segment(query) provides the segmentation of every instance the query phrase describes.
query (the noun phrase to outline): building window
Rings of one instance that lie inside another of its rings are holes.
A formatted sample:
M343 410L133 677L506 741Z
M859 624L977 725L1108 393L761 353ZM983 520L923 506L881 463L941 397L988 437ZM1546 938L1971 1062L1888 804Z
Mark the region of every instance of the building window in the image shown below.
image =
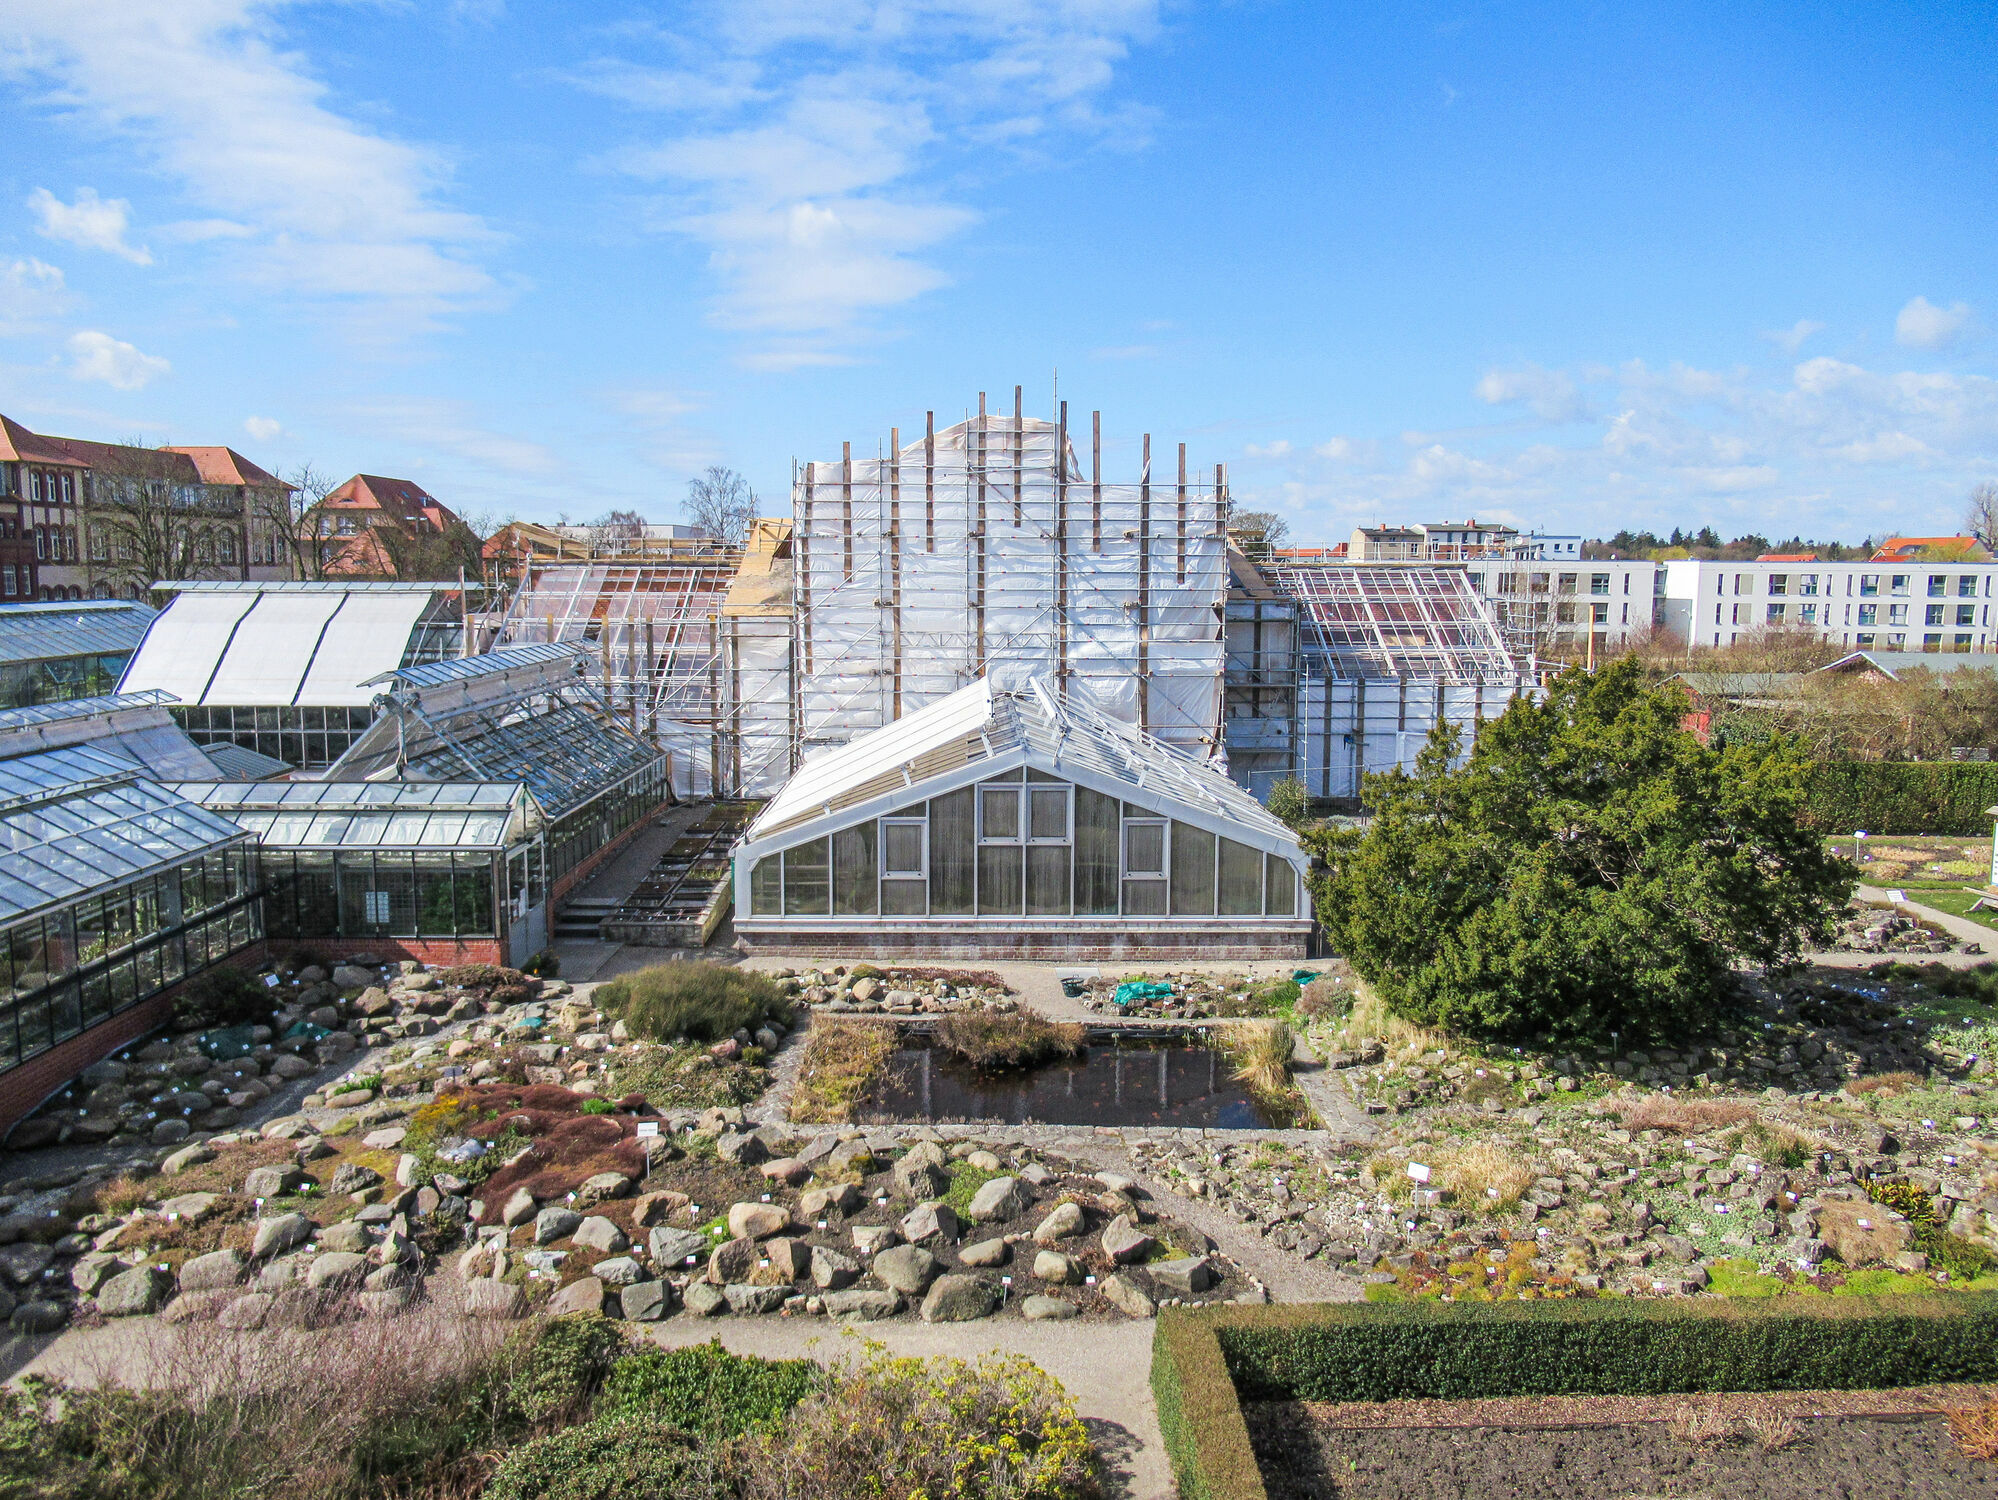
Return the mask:
M1601 596L1607 596L1610 592L1610 585L1611 579L1609 574L1596 573L1591 575L1590 591L1592 595Z
M35 529L35 544L36 556L38 560L46 560L47 556L48 538L46 527L38 524Z
M1972 635L1965 633L1957 633L1953 639L1953 651L1957 653L1967 653L1971 650Z
M109 561L109 548L106 533L101 526L92 526L89 530L90 553L92 560L101 561Z
M1734 577L1734 594L1739 595L1752 592L1752 579L1751 575L1737 573Z
M1771 623L1783 623L1787 606L1783 604L1768 604L1766 608L1766 622Z
M1818 607L1816 603L1801 603L1799 607L1799 622L1806 625L1814 625L1817 621L1817 615Z
M1923 636L1923 651L1929 653L1934 653L1940 650L1942 638L1940 633L1930 633Z
M1787 595L1788 575L1777 575L1773 574L1768 576L1768 593L1772 596L1783 596Z
M1955 622L1958 627L1975 625L1976 605L1959 605L1956 610Z
M1944 624L1945 605L1929 605L1925 607L1924 625L1937 626Z
M226 564L234 564L236 560L236 540L233 532L221 532L218 537L218 545L220 561Z
M1958 580L1957 595L1961 598L1975 598L1977 594L1977 578L1973 575L1961 575Z
M1816 596L1819 590L1818 574L1805 574L1799 576L1799 594L1803 596Z
M1867 596L1877 595L1879 591L1879 575L1860 575L1859 582L1859 592L1862 597Z
M7 566L0 570L0 592L4 592L5 597L14 597L17 592L17 573L15 567Z
M1889 633L1886 637L1885 645L1886 649L1897 651L1904 649L1906 638L1904 633Z
M1871 633L1858 633L1854 638L1856 646L1863 649L1869 649L1874 646L1876 637Z
M1909 606L1902 604L1890 604L1888 614L1888 624L1893 625L1904 625L1908 623Z
M1927 593L1929 597L1945 597L1947 592L1947 575L1929 575L1927 579Z
M1889 575L1889 592L1894 595L1905 596L1909 594L1911 575Z
M1859 607L1858 624L1863 627L1877 624L1877 603L1862 603Z

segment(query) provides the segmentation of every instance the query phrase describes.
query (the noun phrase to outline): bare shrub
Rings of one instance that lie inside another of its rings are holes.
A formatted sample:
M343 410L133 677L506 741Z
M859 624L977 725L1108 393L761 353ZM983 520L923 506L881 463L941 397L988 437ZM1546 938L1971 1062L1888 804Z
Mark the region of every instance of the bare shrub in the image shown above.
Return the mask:
M1662 1094L1646 1096L1622 1115L1622 1126L1633 1131L1656 1129L1683 1135L1698 1134L1740 1125L1754 1116L1751 1106L1736 1101L1714 1100L1688 1100Z
M1332 979L1321 977L1311 981L1303 987L1296 1009L1299 1016L1309 1019L1337 1015L1344 1011L1353 1000L1353 993Z
M1895 1094L1905 1089L1919 1087L1922 1082L1920 1076L1910 1071L1899 1070L1890 1072L1869 1075L1848 1081L1844 1086L1844 1091L1850 1095L1859 1096L1875 1093Z
M1087 1031L1080 1024L1055 1022L1030 1011L1002 1012L984 1009L966 1009L944 1015L936 1024L935 1035L938 1046L971 1066L982 1070L997 1071L1024 1068L1076 1055L1086 1045Z

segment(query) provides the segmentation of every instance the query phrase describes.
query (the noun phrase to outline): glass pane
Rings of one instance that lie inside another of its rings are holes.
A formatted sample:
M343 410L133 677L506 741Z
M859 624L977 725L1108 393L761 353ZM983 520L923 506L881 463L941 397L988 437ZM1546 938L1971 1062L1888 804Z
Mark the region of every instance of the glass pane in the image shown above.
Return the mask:
M760 858L752 868L750 880L750 906L752 915L782 915L781 856L773 854Z
M929 801L930 905L931 914L964 914L972 911L974 856L973 819L973 789L967 788Z
M296 860L296 934L302 938L333 936L339 934L338 907L336 903L332 855L322 854L299 854Z
M1075 911L1080 914L1115 914L1119 908L1118 889L1121 817L1119 800L1078 786L1075 791Z
M1259 851L1223 837L1220 841L1219 860L1219 912L1223 915L1260 915L1262 911L1262 857Z
M455 884L457 931L459 935L494 936L495 911L493 858L481 855L456 857Z
M883 879L881 886L882 915L925 915L926 884L923 880L901 879Z
M1067 914L1070 909L1070 878L1071 850L1065 843L1028 846L1026 891L1027 913L1037 915Z
M377 907L385 906L385 919L388 932L393 935L414 935L417 931L417 906L415 878L410 855L406 853L383 853L376 856Z
M818 839L785 850L784 871L785 915L828 915L830 907L828 839Z
M1165 916L1167 909L1167 882L1159 879L1128 879L1123 882L1124 906L1123 911L1126 916Z
M338 874L341 935L385 934L387 926L386 894L377 892L373 877L373 856L365 853L339 855ZM205 956L196 955L194 933L189 934L189 963L205 962Z
M1266 860L1267 915L1296 916L1296 874L1289 862L1275 854L1268 854Z
M1215 910L1215 834L1175 821L1171 841L1172 878L1171 907L1173 915L1213 915Z
M978 852L978 911L982 914L1019 914L1022 910L1022 847L1017 844L980 845Z
M419 934L429 936L451 936L455 930L456 907L450 856L418 855L416 865L418 928Z
M1163 822L1127 822L1124 827L1125 847L1125 872L1129 875L1162 875L1166 874L1165 855L1165 826Z
M877 912L877 882L876 825L872 820L837 832L832 836L834 869L834 912L838 915L871 915Z
M1064 841L1069 838L1068 817L1068 796L1065 788L1037 788L1030 790L1030 839Z
M1020 826L1019 789L1010 787L982 787L980 791L982 813L981 840L1018 840Z
M883 849L883 873L888 875L899 874L922 875L925 826L917 821L884 821L882 827Z

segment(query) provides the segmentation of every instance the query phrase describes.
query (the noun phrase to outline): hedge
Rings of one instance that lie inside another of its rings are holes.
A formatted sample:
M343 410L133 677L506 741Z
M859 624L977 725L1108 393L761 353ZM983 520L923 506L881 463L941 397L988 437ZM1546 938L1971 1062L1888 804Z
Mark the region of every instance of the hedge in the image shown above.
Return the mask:
M1829 834L1848 834L1861 829L1871 834L1971 836L1991 833L1992 820L1984 810L1998 804L1998 762L1819 762L1811 766L1805 806L1805 821Z
M1661 1395L1680 1392L1883 1388L1930 1383L1998 1380L1998 1293L1843 1298L1603 1300L1484 1303L1328 1304L1165 1311L1155 1336L1152 1380L1165 1444L1188 1500L1267 1500L1239 1403L1244 1400L1370 1401L1573 1394Z

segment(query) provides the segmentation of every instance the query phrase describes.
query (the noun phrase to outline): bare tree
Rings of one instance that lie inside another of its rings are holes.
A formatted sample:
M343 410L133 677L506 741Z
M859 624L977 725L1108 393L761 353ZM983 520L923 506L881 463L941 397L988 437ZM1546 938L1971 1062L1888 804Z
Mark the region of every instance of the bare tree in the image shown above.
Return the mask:
M1987 552L1998 555L1998 482L1985 481L1976 485L1970 492L1964 522L1966 531L1977 539Z
M86 549L93 575L111 583L116 593L135 597L151 589L153 582L192 579L220 564L234 570L237 539L247 542L235 505L211 502L203 485L185 483L185 456L135 444L107 446L92 463L88 494L81 509Z
M301 463L281 477L287 486L279 501L272 501L268 521L280 529L288 547L294 577L316 581L326 576L327 568L340 549L336 518L323 503L338 483L308 462ZM277 512L281 504L283 512L281 519Z
M645 520L637 511L613 509L589 523L589 544L593 553L614 549L618 543L638 540L644 536Z
M1284 546L1289 540L1288 521L1278 513L1266 511L1235 511L1228 517L1228 530L1239 541L1247 555L1259 558L1268 556L1273 550Z
M684 511L690 521L731 546L741 546L745 541L750 524L756 517L759 502L748 482L739 472L725 466L715 465L708 468L703 475L690 479Z

